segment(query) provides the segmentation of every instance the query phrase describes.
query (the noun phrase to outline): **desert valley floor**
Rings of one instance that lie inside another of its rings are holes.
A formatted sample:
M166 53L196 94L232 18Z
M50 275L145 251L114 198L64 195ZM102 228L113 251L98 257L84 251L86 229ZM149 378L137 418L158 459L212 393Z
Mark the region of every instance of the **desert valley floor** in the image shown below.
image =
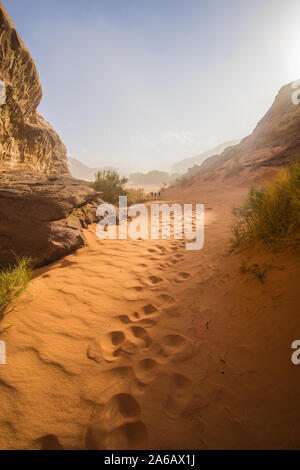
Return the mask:
M291 343L300 335L299 304L299 262L292 253L272 253L257 249L251 252L231 252L229 244L232 202L242 200L248 191L243 187L231 188L227 191L220 194L212 186L203 199L190 188L186 188L179 197L171 190L166 194L168 200L205 202L206 206L205 247L200 251L186 251L182 240L141 241L98 241L93 224L86 232L87 246L51 265L36 270L28 289L16 302L14 308L5 318L1 326L12 325L1 337L7 344L7 364L0 369L0 448L13 449L127 449L300 448L300 370L291 363ZM240 273L241 263L267 267L264 283L250 273Z

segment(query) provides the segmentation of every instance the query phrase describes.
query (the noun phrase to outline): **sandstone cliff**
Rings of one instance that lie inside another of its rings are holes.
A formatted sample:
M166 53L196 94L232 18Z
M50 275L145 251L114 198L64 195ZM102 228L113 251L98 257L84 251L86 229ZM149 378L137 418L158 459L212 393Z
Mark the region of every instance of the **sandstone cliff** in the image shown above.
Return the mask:
M213 171L225 172L230 173L231 167L233 175L238 170L242 172L243 168L269 166L280 166L291 162L295 157L300 156L300 105L295 105L292 101L292 95L295 91L291 83L281 88L273 104L269 110L257 125L252 134L243 139L240 144L234 146L227 149L219 155L214 155L204 161L202 165L192 168L188 175L193 176Z
M0 4L0 79L5 85L6 96L5 103L0 106L0 167L20 168L46 174L53 173L68 174L66 150L64 145L55 131L43 118L37 111L42 95L42 90L37 71L30 53L20 38L13 24L1 3Z
M68 170L65 146L53 128L42 117L36 110L42 96L42 91L36 67L27 48L22 42L4 8L0 2L0 100L2 104L0 108L0 267L14 264L17 257L30 256L33 266L41 266L60 258L86 243L82 228L97 221L96 210L101 201L99 193L90 188L85 182L71 178Z

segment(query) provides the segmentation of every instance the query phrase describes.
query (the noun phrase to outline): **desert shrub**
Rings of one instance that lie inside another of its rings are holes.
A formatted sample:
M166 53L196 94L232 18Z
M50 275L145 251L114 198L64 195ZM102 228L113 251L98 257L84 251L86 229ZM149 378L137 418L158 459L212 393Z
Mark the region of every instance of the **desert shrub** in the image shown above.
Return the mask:
M101 198L106 202L112 204L118 204L119 200L119 196L126 196L127 194L125 187L127 180L125 177L121 177L116 171L107 170L103 170L95 173L95 181L90 184L93 189L101 193Z
M137 189L133 188L129 188L126 190L127 194L127 202L128 206L135 204L143 203L146 202L151 199L149 195L145 194L144 189L140 188Z
M256 278L263 284L265 283L266 275L268 271L269 270L270 270L272 266L270 265L265 265L261 266L258 264L253 264L249 266L248 267L244 261L240 266L240 270L239 270L241 274L249 273L253 275Z
M13 266L6 268L2 268L0 271L0 317L3 315L4 311L9 304L25 289L31 278L32 271L29 258L24 257L24 258L17 259L15 266Z
M236 219L233 229L233 235L232 242L234 246L259 241L269 245L300 245L300 163L296 162L288 168L281 171L275 180L261 189L252 188L245 203L233 209L233 213Z

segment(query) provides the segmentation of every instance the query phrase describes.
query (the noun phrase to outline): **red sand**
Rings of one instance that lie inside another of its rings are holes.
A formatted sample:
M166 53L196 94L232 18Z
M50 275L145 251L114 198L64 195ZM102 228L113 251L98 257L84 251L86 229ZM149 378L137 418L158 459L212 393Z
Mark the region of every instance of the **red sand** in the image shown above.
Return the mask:
M49 267L37 270L28 290L16 301L15 308L2 322L1 327L13 325L0 339L5 340L7 347L7 366L0 366L0 449L82 448L117 449L181 449L300 448L300 368L291 364L291 342L300 338L299 291L300 260L292 252L272 253L262 249L251 252L229 253L229 232L231 221L231 204L246 197L246 188L228 181L221 189L217 182L197 183L183 190L174 189L164 194L168 200L205 202L207 206L204 250L187 252L182 241L99 241L95 235L95 225L87 230L88 246ZM269 267L264 284L250 273L241 274L239 268L243 262Z

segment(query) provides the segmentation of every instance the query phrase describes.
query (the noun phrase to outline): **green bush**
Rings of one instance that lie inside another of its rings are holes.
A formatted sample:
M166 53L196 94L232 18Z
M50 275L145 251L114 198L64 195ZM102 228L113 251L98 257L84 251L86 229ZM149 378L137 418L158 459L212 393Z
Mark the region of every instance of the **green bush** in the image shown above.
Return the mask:
M233 213L236 218L236 222L233 228L233 232L232 245L237 246L253 242L260 241L269 245L300 245L300 165L298 161L288 168L281 171L274 182L268 184L261 189L252 188L245 203L233 209Z
M8 268L4 268L0 270L0 317L2 316L5 309L26 287L30 280L31 279L32 271L30 264L30 260L25 257L21 259L17 259L16 265Z
M147 196L142 188L134 189L136 188L125 188L125 184L127 183L127 179L124 177L122 177L115 171L108 170L110 171L103 170L96 173L94 182L90 184L93 189L101 193L101 198L106 202L112 204L118 205L119 201L119 196L127 196L127 202L128 206L139 203L143 203L149 200L151 196Z
M127 192L127 198L128 198L127 202L128 206L130 206L134 204L139 204L144 203L150 200L150 196L146 195L143 189L141 188L136 188L138 189L132 188L128 188L126 192Z
M118 204L119 200L119 196L126 196L127 192L124 186L126 185L127 179L121 176L115 171L106 170L102 170L95 174L95 182L91 183L91 187L95 190L101 193L101 198L106 202L112 204Z

